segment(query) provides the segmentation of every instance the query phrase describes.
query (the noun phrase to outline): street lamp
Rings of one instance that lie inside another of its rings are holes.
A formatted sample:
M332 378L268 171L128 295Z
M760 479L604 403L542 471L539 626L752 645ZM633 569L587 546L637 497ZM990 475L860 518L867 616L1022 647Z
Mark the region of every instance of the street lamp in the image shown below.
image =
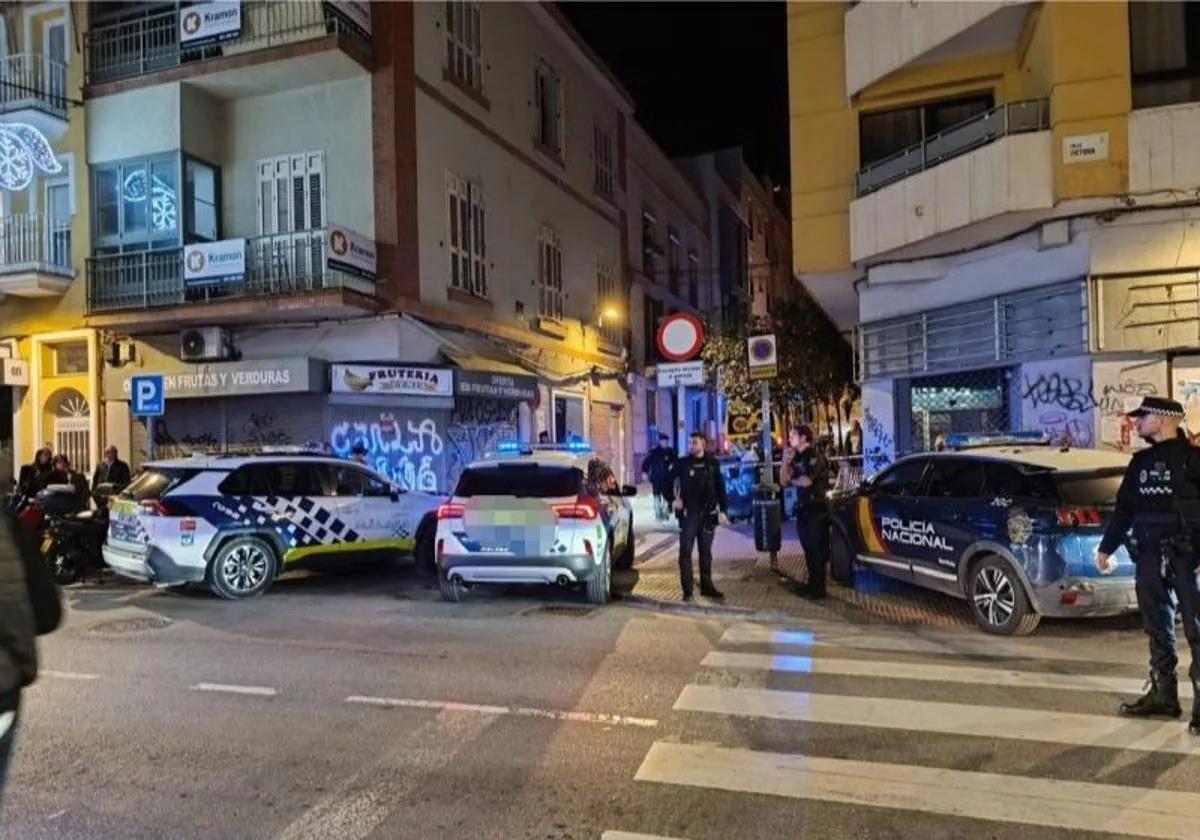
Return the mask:
M598 320L598 326L603 329L606 325L613 326L620 322L622 313L618 306L610 303L605 305L601 308Z

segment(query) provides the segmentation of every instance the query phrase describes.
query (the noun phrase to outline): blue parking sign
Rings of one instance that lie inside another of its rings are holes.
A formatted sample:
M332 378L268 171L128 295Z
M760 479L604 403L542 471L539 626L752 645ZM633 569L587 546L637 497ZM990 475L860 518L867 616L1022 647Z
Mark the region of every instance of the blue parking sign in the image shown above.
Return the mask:
M134 416L143 417L152 417L163 416L165 409L165 395L164 376L160 374L135 376L131 378L131 412Z

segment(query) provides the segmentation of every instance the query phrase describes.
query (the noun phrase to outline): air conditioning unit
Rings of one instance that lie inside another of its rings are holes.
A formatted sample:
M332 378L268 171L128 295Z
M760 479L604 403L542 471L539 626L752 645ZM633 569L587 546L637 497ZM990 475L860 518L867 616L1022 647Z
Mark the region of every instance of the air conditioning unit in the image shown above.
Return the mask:
M182 330L180 337L180 358L184 361L217 361L230 359L233 355L232 341L224 327L214 326Z

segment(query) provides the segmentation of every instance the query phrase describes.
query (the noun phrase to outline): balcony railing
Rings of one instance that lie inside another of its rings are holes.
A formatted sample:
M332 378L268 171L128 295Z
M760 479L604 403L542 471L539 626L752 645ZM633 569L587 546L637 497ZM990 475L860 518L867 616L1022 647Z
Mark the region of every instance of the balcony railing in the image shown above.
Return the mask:
M369 51L371 38L331 4L306 0L291 2L270 2L250 0L241 4L241 31L238 37L218 43L191 47L181 44L179 11L175 10L130 20L93 27L85 36L86 80L89 85L130 78L229 55L250 52L337 34L353 37Z
M37 108L63 120L67 119L67 70L66 65L34 53L20 53L0 59L0 114L30 107Z
M326 230L247 238L244 281L217 285L188 286L184 280L182 248L99 256L87 259L88 313L118 310L145 309L258 297L297 294L343 289L374 297L375 282L326 266Z
M69 277L73 276L71 261L71 237L70 220L53 218L43 213L33 214L16 214L0 217L0 275L22 274L32 272L39 272Z
M1008 135L1045 130L1050 128L1049 100L1025 101L1001 105L962 122L888 157L860 169L856 177L856 194L860 197L935 165L966 153Z

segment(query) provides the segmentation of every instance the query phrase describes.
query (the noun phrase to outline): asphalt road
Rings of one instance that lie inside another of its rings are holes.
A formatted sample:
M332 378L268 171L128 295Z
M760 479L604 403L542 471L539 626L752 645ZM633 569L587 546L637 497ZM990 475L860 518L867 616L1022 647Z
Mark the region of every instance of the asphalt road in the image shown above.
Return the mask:
M1025 640L993 640L979 634L841 621L774 627L727 619L668 615L619 605L588 611L581 598L550 591L486 594L465 605L448 605L409 567L385 565L284 577L264 598L242 604L118 583L74 589L68 626L42 641L44 677L27 694L14 771L0 816L0 838L593 838L625 832L693 840L757 837L1195 837L1200 805L1200 744L1183 735L1182 723L1131 724L1110 715L1122 689L1139 687L1144 673L1143 638L1129 622L1071 626ZM576 614L547 612L559 604L581 608Z

